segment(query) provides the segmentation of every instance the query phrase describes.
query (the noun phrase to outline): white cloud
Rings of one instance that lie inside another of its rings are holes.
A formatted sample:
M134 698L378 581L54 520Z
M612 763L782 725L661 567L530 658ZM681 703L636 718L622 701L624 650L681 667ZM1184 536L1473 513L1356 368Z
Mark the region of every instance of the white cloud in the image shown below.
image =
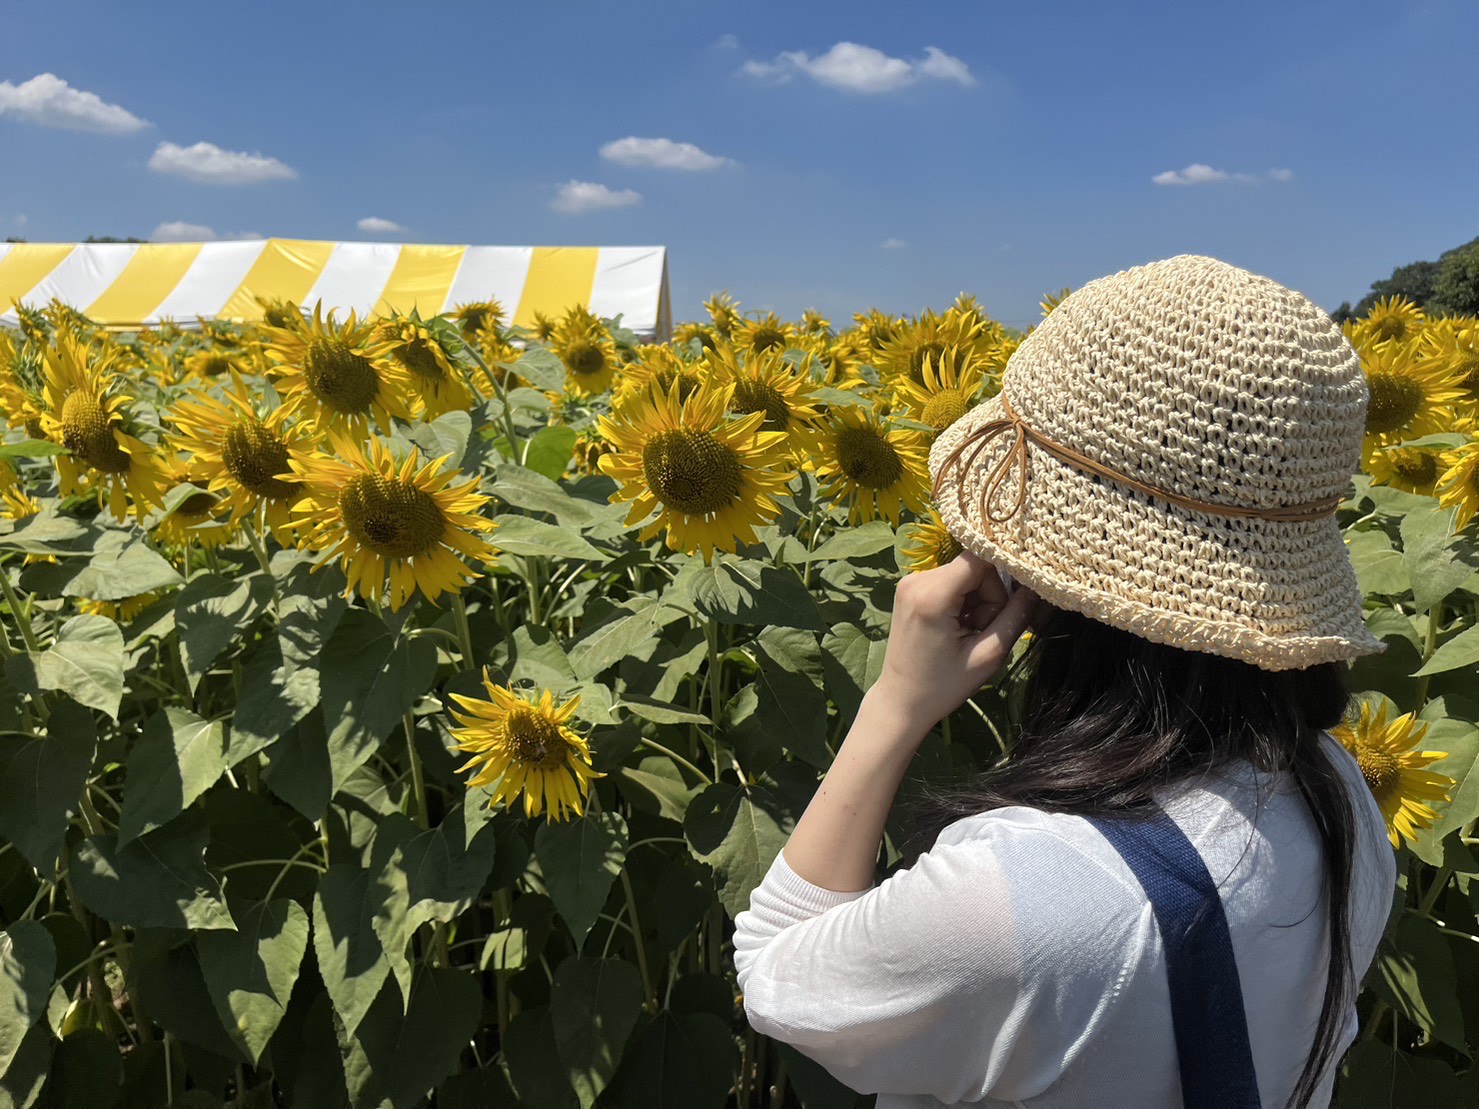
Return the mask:
M1153 175L1152 182L1159 185L1198 185L1229 181L1248 184L1254 184L1269 181L1284 183L1293 179L1293 171L1286 169L1272 169L1262 174L1239 172L1230 173L1203 163L1194 163L1181 170L1172 170Z
M556 197L551 205L554 210L569 213L577 213L596 210L637 205L641 199L641 195L632 189L613 190L602 184L572 180L560 186Z
M199 183L233 185L251 184L280 179L292 179L298 176L297 171L277 159L259 154L225 150L209 142L198 142L187 148L168 142L161 142L149 160L149 168L161 173L176 175Z
M754 77L786 82L799 73L825 85L863 93L889 92L911 85L923 78L953 81L969 87L977 83L966 63L932 46L926 48L926 58L913 61L891 56L871 47L844 41L836 44L825 53L813 57L802 51L784 51L772 62L746 61L741 70Z
M904 240L891 237L884 240L881 245L882 249L897 250L905 248L907 244Z
M731 159L710 154L694 144L674 141L666 138L642 138L630 136L604 144L600 149L600 155L605 159L622 165L691 171L712 170L731 163Z
M718 41L715 45L715 48L724 49L737 49L740 45L736 36L731 33L725 33Z
M390 234L405 233L408 229L392 220L376 217L367 217L359 220L356 225L360 231L376 234Z
M159 224L148 236L152 242L188 242L213 241L219 238L216 232L208 226L190 223L185 221L170 221Z
M64 80L47 71L16 86L8 81L0 82L0 117L11 117L41 126L98 133L127 134L146 128L149 124L118 105L107 103L94 93L73 88Z

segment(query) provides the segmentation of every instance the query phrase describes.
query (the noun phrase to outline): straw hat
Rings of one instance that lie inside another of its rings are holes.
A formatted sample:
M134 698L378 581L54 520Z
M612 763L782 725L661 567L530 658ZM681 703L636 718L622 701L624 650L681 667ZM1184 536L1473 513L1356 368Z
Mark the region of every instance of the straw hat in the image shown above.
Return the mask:
M1331 319L1302 295L1261 276L1209 257L1182 255L1094 279L1065 298L1013 353L1005 368L1001 392L949 426L931 446L929 465L941 518L962 545L1009 572L1047 601L1157 642L1234 658L1274 671L1385 651L1362 621L1362 596L1335 513L1359 464L1369 394L1358 355Z

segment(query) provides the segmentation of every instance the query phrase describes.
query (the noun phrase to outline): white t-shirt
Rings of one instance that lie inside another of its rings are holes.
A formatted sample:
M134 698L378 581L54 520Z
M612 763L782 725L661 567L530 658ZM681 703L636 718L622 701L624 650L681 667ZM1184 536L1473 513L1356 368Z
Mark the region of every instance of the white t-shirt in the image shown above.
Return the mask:
M1089 822L1078 816L1011 807L956 820L914 864L867 891L837 892L806 882L779 855L735 922L734 955L746 1013L756 1031L793 1045L858 1093L878 1093L877 1109L920 1109L964 1102L1055 1109L1111 1105L1174 1109L1182 1105L1164 952L1151 904L1126 862ZM1318 833L1290 775L1273 778L1242 761L1215 779L1156 792L1156 799L1196 847L1221 893L1238 967L1262 1104L1270 1109L1285 1105L1309 1052L1324 994L1329 954ZM1356 805L1357 844L1352 877L1352 959L1358 983L1371 962L1394 898L1395 860L1379 810L1352 756L1327 732L1321 741L1342 770ZM1328 1070L1312 1105L1328 1105L1335 1074ZM1354 1005L1345 1016L1342 1051L1357 1034Z

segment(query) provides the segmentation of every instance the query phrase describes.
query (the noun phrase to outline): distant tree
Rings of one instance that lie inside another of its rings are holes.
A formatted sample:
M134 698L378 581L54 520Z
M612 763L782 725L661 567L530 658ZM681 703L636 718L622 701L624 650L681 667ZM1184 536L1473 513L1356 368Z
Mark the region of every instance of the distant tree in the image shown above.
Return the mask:
M1355 316L1364 316L1379 298L1401 296L1420 306L1425 305L1432 297L1439 267L1437 262L1419 261L1395 269L1389 278L1372 283L1369 293L1356 304L1354 311Z
M1338 324L1342 324L1351 319L1355 318L1356 314L1353 310L1349 301L1343 301L1340 306L1330 313L1332 320Z
M1431 313L1464 316L1479 315L1479 239L1444 255L1440 266L1432 297L1427 306Z
M103 237L90 236L83 242L88 243L144 243L149 241L145 239L130 237L127 238Z
M8 243L24 243L29 240L19 237L8 236L4 241Z

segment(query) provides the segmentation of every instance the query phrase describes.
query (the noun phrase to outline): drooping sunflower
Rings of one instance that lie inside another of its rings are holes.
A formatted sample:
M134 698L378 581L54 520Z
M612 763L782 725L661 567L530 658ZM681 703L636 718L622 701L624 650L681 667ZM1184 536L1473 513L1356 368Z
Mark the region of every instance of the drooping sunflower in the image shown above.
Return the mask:
M671 347L666 345L645 344L637 348L635 359L622 367L613 394L613 407L619 408L650 387L654 387L660 392L665 392L676 383L680 403L705 382L713 378L713 370L706 360L694 363L684 362Z
M616 377L620 362L614 341L604 326L597 320L585 320L578 317L561 324L550 340L551 348L561 359L567 370L567 385L581 395L594 396L609 390Z
M388 356L405 370L414 395L420 399L422 413L428 421L451 411L467 411L475 401L465 382L463 372L453 364L445 348L413 308L410 316L394 315L382 319L376 327L375 338L385 343Z
M1450 429L1455 418L1454 406L1464 399L1454 372L1445 362L1419 359L1413 344L1390 341L1370 344L1361 350L1361 363L1370 392L1362 454L1363 465L1369 465L1373 453L1378 448Z
M598 462L603 455L610 453L613 447L598 434L590 431L578 432L573 451L577 473L591 475L600 473Z
M741 320L738 302L726 292L719 292L703 302L704 309L710 313L714 332L721 338L727 341L732 340Z
M673 331L673 343L678 346L686 346L694 340L698 340L702 349L711 350L716 348L718 341L712 327L696 322L688 322L680 325Z
M929 440L926 433L892 426L858 406L834 408L823 428L823 448L816 465L816 475L822 484L821 495L847 501L849 522L856 525L881 517L897 528L903 505L922 517L930 507L927 471Z
M532 312L533 320L531 329L535 337L541 341L549 343L560 325L558 320L537 309Z
M18 349L7 332L0 330L0 411L9 427L24 428L31 438L45 438L41 418L44 406L41 369L34 347L29 343Z
M471 341L481 332L488 331L499 332L505 325L506 312L502 306L495 298L483 301L463 302L455 305L450 317L457 322L464 337Z
M856 326L853 330L861 344L872 354L878 354L895 338L899 331L907 326L907 322L874 308L865 313L853 313Z
M932 427L936 433L943 431L966 413L980 394L985 380L985 366L970 350L950 345L938 356L926 355L920 383L907 378L895 381L894 392L915 419Z
M312 319L294 327L263 327L266 349L278 363L273 368L288 412L311 422L316 432L343 431L364 439L371 419L390 432L393 417L408 421L413 417L407 402L408 384L404 368L387 357L391 344L375 336L376 320L359 321L353 310L344 324L337 324L332 314L324 321L321 301L316 304Z
M1432 496L1436 482L1446 468L1445 454L1441 449L1429 447L1386 447L1374 451L1370 460L1369 471L1373 484L1386 485L1416 494Z
M964 548L947 528L942 518L934 507L929 507L929 522L917 521L906 525L912 544L902 550L911 573L925 571L942 566L956 558Z
M758 411L766 414L761 429L786 433L793 455L801 459L816 457L821 448L820 426L823 415L816 393L817 386L804 365L788 362L779 348L741 358L731 346L707 354L705 360L716 380L735 385L729 411L742 415Z
M170 469L170 477L177 485L166 498L166 512L154 526L152 534L165 546L188 558L192 548L213 550L232 540L240 532L240 525L230 517L231 505L226 499L189 482L187 462L177 462Z
M800 327L801 334L830 338L832 334L832 324L819 310L806 308L803 312Z
M665 393L650 387L608 416L597 417L598 428L614 449L599 459L600 470L621 484L612 501L633 501L626 523L632 526L654 512L659 514L638 536L644 542L666 528L666 544L672 550L702 551L706 564L712 561L714 549L735 552L738 542L755 543L754 527L771 522L780 510L771 495L783 492L795 474L785 433L760 430L766 414L758 411L741 417L727 417L735 385L704 385L681 401L676 380Z
M490 498L478 492L477 476L457 484L458 472L442 468L449 455L423 463L413 447L399 465L379 438L370 438L368 456L358 443L331 431L329 438L339 458L319 454L290 458L290 465L309 494L293 511L304 526L301 545L324 553L320 565L340 558L348 580L346 597L357 591L368 600L378 600L388 585L392 610L398 610L417 589L433 604L443 592L455 593L480 575L462 559L493 563L497 549L478 533L490 531L497 525L479 511Z
M1431 321L1423 328L1419 341L1423 360L1437 360L1446 363L1458 381L1458 387L1465 397L1463 403L1469 406L1471 413L1479 411L1479 325L1472 320L1459 320L1445 318Z
M140 522L151 507L162 507L162 491L167 479L153 448L123 430L128 396L117 392L116 349L92 347L70 327L58 328L44 350L45 406L41 424L48 437L69 451L55 456L63 496L101 491L114 518L121 520L127 516L130 500Z
M113 601L79 597L76 602L78 610L85 614L104 616L118 623L127 623L131 621L145 609L164 596L165 590L153 590L145 593Z
M1430 725L1407 712L1387 722L1388 704L1383 698L1378 705L1370 698L1362 702L1358 721L1346 721L1330 730L1355 758L1386 820L1390 842L1399 849L1402 840L1413 840L1418 830L1432 825L1438 814L1431 804L1450 801L1454 779L1425 767L1448 756L1446 752L1417 750Z
M927 309L914 323L899 328L878 353L877 362L883 375L896 382L907 380L922 384L924 365L929 360L938 361L948 348L973 349L979 345L983 325L964 316L956 316L946 319Z
M732 341L735 346L747 354L758 354L773 350L780 352L795 344L800 333L795 324L780 319L773 310L753 318L742 318L733 325Z
M173 447L189 456L185 476L229 504L233 526L249 516L255 528L260 528L262 518L282 545L289 546L294 522L290 510L305 493L289 462L292 455L309 451L315 441L307 424L289 422L286 409L276 408L261 412L241 377L232 374L232 387L217 396L198 392L179 402L168 416L176 430L168 436Z
M8 462L0 461L0 517L18 520L34 515L40 510L40 504L28 495L19 476Z
M236 359L228 352L214 347L195 352L184 359L184 370L187 375L209 382L240 368Z
M1434 487L1440 506L1456 508L1454 526L1456 531L1462 531L1479 511L1479 438L1471 438L1468 443L1443 454L1447 467L1440 475Z
M567 820L570 814L582 815L591 780L607 776L593 769L588 741L567 725L580 701L578 694L556 708L551 690L545 689L537 701L526 699L516 691L494 683L484 667L483 678L487 699L449 694L462 710L449 710L459 726L450 729L457 750L473 756L458 771L475 770L467 788L496 785L489 800L490 807L501 803L508 809L521 794L526 817L538 816L547 809L547 820Z
M1402 296L1391 296L1377 299L1365 316L1364 321L1371 334L1379 341L1408 339L1424 320L1424 313L1415 303Z
M1045 294L1040 302L1040 306L1044 319L1073 291L1070 287L1063 287L1055 293Z
M253 297L261 309L261 325L267 328L292 330L302 327L305 323L305 314L298 304L287 299L258 296Z

